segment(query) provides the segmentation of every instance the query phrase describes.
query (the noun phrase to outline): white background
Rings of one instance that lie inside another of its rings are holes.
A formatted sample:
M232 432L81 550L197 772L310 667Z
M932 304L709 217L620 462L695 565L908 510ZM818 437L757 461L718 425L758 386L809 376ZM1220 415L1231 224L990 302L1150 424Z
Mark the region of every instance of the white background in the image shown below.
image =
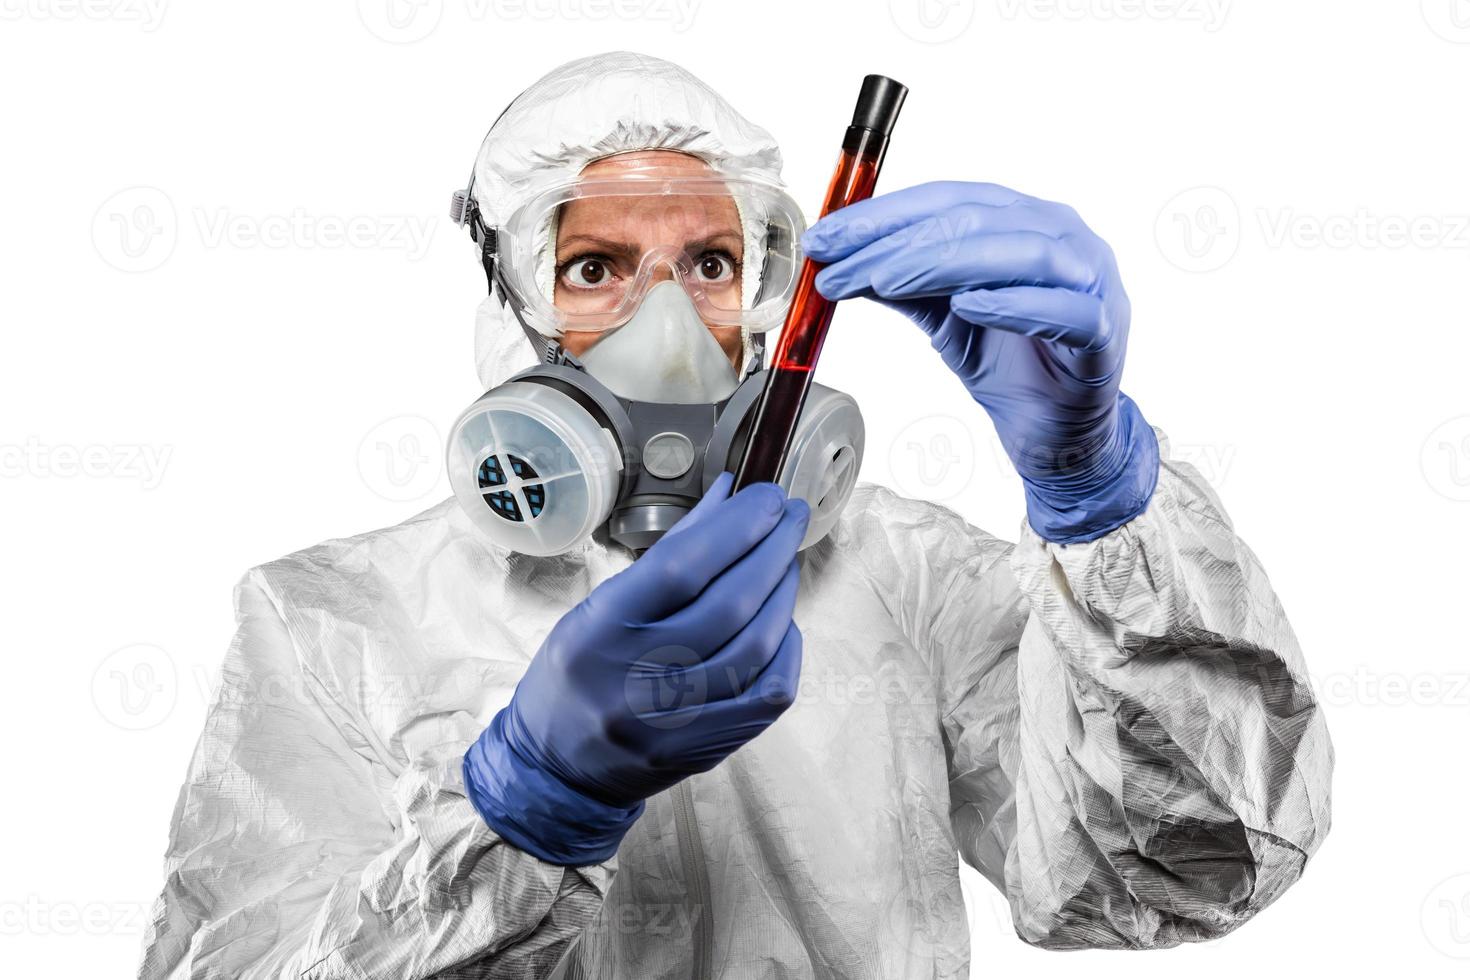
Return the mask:
M1145 971L1237 978L1255 970L1463 977L1470 962L1470 868L1465 751L1470 699L1464 560L1470 549L1470 167L1470 2L1315 0L882 0L826 5L744 0L363 0L359 3L0 0L0 323L0 557L6 669L0 684L4 798L0 811L0 973L118 977L134 971L144 922L159 886L169 815L231 630L230 586L246 568L323 539L397 522L446 495L437 440L475 395L470 328L484 282L470 245L443 215L489 123L520 89L564 59L622 46L680 60L782 140L793 195L815 208L861 74L884 71L912 88L881 183L887 190L933 178L991 180L1073 204L1118 253L1136 314L1125 389L1219 487L1234 518L1271 573L1318 679L1338 751L1334 831L1301 883L1247 928L1221 942L1152 956L1040 953L1014 939L1001 902L970 874L975 975L1134 977ZM905 320L857 302L842 308L821 373L861 401L870 427L865 477L949 503L978 524L1010 535L1022 519L1021 495L983 416Z

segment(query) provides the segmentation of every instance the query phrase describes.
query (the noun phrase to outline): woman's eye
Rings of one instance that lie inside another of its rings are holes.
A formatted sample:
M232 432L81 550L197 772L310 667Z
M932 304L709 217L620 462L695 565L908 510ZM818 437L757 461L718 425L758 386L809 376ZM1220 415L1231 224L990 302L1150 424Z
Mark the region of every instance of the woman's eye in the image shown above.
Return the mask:
M722 253L707 253L699 259L696 267L699 277L706 282L719 282L730 278L734 272L734 262L729 256Z
M563 276L571 285L588 288L605 284L612 276L608 263L599 257L573 259L563 267Z

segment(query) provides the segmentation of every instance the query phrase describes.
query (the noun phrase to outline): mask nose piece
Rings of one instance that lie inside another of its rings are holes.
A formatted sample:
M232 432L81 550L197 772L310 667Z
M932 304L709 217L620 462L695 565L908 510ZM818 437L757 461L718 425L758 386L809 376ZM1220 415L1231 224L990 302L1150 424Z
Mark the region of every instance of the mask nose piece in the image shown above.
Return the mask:
M650 289L666 282L680 283L682 279L682 272L679 266L672 257L660 256L653 260L649 276Z
M669 280L655 283L644 296L638 308L628 322L606 334L579 358L586 371L620 397L635 401L669 404L713 404L728 398L739 384L735 367L698 312L679 281Z

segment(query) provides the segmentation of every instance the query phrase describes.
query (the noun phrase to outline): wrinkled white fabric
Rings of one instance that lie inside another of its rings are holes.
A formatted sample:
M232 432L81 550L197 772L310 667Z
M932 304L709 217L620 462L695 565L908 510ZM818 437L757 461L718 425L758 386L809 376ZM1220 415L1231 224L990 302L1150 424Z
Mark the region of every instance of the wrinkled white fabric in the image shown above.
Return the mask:
M1023 527L1018 545L987 535L944 508L860 485L830 538L801 554L802 582L795 618L804 636L803 685L791 710L722 765L654 798L609 865L568 870L544 864L498 839L464 798L459 765L560 616L631 559L599 537L570 554L537 559L492 548L451 500L393 528L322 544L248 572L235 593L239 627L173 818L165 886L148 931L142 977L352 978L547 977L628 978L943 978L967 976L969 952L957 852L1007 895L1019 936L1043 947L1157 947L1221 936L1250 919L1296 879L1328 830L1332 750L1295 638L1256 558L1236 536L1216 497L1189 465L1167 460L1149 510L1129 524L1087 545L1051 545ZM672 145L778 167L773 144L671 65L624 54L553 72L570 122L602 113L615 138L589 123L580 146ZM481 309L477 358L487 387L535 361L519 330ZM510 175L561 166L565 148L492 147L482 155L481 191L514 194ZM549 99L511 112L562 118L561 101Z
M477 305L475 317L475 355L477 370L482 386L487 390L507 380L515 374L538 364L536 353L517 324L505 322L509 316L500 300L487 294Z
M1135 522L1082 547L1047 544L1025 528L1018 546L984 534L944 508L862 485L830 539L804 553L796 620L805 638L803 681L796 703L774 726L713 771L685 782L691 812L670 792L653 798L612 865L570 870L545 865L497 839L462 795L461 755L501 706L557 618L629 559L599 541L568 557L528 558L491 549L451 500L397 527L324 544L251 571L236 591L240 626L175 814L165 886L148 937L142 977L542 977L575 938L568 977L694 977L696 957L717 977L929 978L967 976L968 942L956 850L1007 894L1019 935L1042 946L1156 947L1220 936L1246 921L1293 883L1327 831L1331 749L1296 641L1261 568L1195 470L1167 461L1151 508Z
M744 118L724 98L681 66L650 56L625 51L600 54L567 62L528 87L496 121L483 142L474 166L475 196L487 223L504 222L521 202L556 184L575 178L588 163L619 152L666 148L700 157L722 174L758 177L779 183L782 157L772 134Z

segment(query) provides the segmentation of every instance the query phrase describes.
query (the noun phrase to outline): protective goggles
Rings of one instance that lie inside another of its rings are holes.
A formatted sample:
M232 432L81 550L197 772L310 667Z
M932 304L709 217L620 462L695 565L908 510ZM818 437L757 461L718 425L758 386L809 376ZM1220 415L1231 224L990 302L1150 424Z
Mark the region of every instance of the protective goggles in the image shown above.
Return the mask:
M496 261L501 284L530 327L551 338L570 331L608 331L627 323L652 285L670 278L679 283L707 324L737 326L755 334L781 326L802 260L798 241L806 225L795 202L776 185L743 178L647 176L633 172L612 177L575 180L543 191L517 209L495 234Z

